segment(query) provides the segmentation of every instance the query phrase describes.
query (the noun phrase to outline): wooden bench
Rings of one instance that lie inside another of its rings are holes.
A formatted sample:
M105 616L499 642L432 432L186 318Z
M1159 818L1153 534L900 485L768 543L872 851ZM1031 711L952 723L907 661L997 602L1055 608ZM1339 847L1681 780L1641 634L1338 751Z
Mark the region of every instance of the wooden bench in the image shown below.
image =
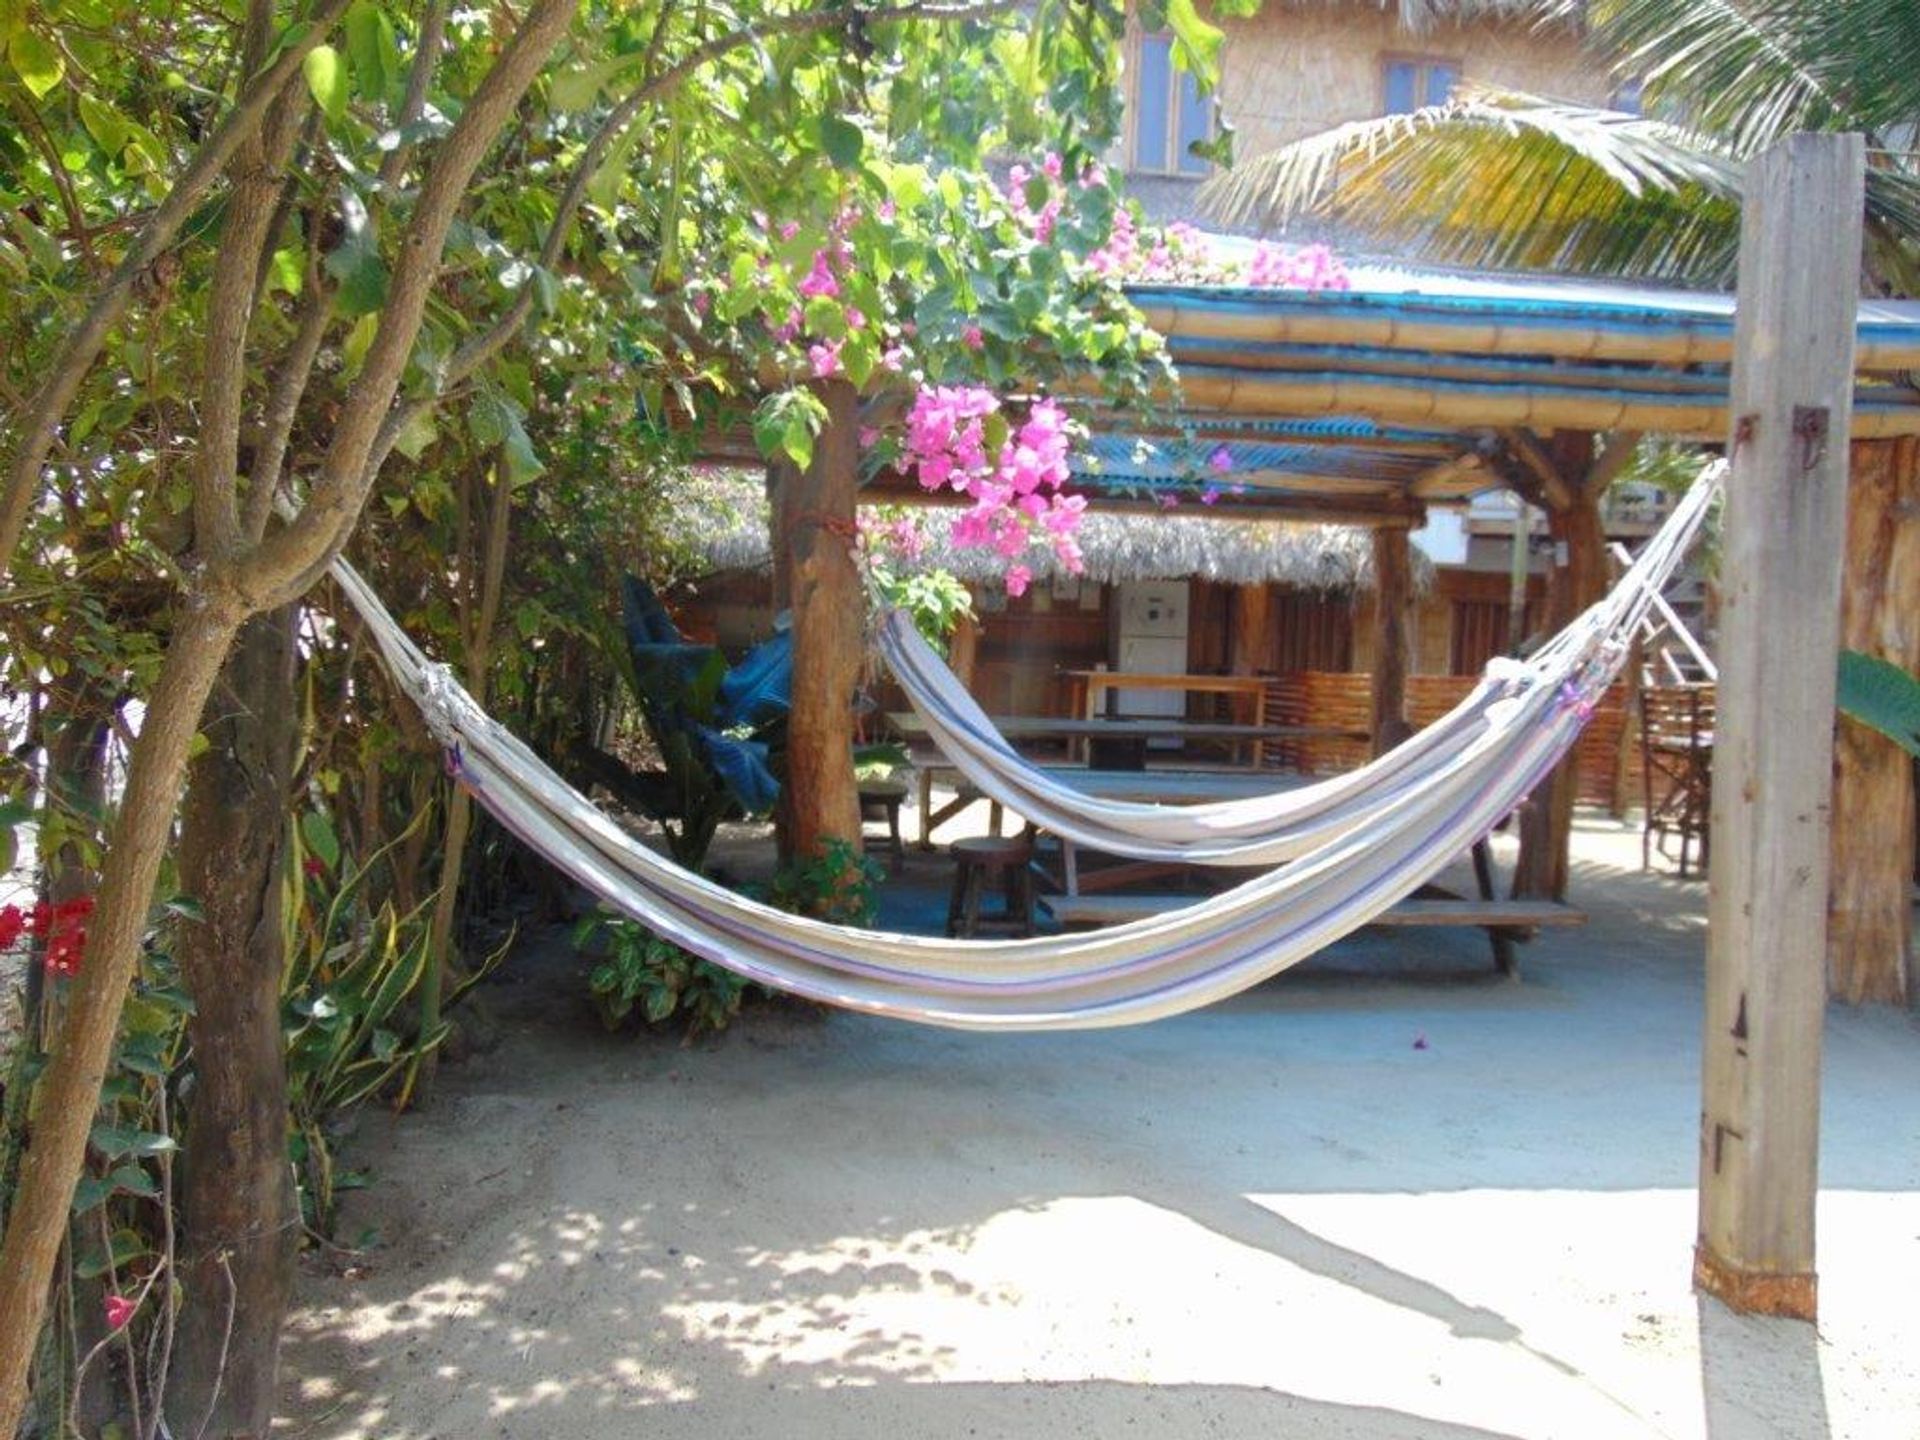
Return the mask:
M1486 930L1493 947L1496 964L1503 975L1518 976L1518 965L1511 946L1530 937L1534 930L1550 927L1576 927L1586 923L1586 912L1558 902L1530 900L1486 900L1445 897L1417 897L1404 900L1375 917L1369 924L1386 927L1477 926ZM1063 927L1098 927L1121 924L1201 903L1205 895L1127 894L1098 893L1047 896L1043 902Z

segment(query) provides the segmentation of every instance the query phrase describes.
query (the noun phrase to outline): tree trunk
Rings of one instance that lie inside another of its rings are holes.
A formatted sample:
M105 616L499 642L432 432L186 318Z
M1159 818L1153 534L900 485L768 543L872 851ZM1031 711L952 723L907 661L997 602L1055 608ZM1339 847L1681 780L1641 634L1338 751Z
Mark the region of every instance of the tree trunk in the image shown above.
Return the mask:
M50 1284L117 1030L121 1007L134 975L156 883L201 714L241 619L238 608L191 597L167 650L140 735L132 748L127 786L114 824L86 950L42 1079L35 1123L21 1170L18 1192L0 1254L0 1437L16 1434L25 1402L28 1369L45 1314Z
M1915 806L1911 756L1889 739L1844 717L1836 730L1828 942L1828 977L1831 996L1849 1002L1903 1003L1914 993L1911 970L1911 881L1914 865ZM1912 670L1920 669L1920 511L1920 439L1856 441L1851 448L1841 644Z
M1530 797L1520 816L1520 850L1511 891L1516 897L1565 900L1569 886L1572 818L1578 785L1578 753L1570 752ZM1549 511L1549 531L1556 551L1550 591L1548 632L1558 632L1603 595L1606 587L1605 538L1598 491L1583 483L1570 483L1574 502L1566 509ZM1578 482L1591 460L1592 437L1556 433L1552 450L1562 473Z
M857 391L842 380L814 382L829 416L816 442L812 463L797 476L783 477L782 491L792 491L792 504L782 507L788 522L780 541L788 546L795 646L793 693L788 728L787 775L794 854L803 858L818 855L827 841L839 840L859 851L861 828L852 759L853 703L862 655L863 599L852 555L857 493Z
M185 1293L166 1407L176 1434L239 1437L266 1436L275 1404L280 1325L291 1293L298 1214L287 1148L287 1077L279 1011L284 963L283 894L286 831L297 721L293 606L250 619L220 676L206 750L191 765L180 842L182 884L204 906L204 923L182 927L177 954L196 1009L188 1025L195 1063L180 1193L183 1219L179 1267Z
M1372 682L1372 752L1377 756L1399 744L1411 733L1406 711L1406 687L1410 664L1413 595L1410 535L1405 527L1383 527L1373 530L1372 547L1375 588L1375 619L1376 637Z

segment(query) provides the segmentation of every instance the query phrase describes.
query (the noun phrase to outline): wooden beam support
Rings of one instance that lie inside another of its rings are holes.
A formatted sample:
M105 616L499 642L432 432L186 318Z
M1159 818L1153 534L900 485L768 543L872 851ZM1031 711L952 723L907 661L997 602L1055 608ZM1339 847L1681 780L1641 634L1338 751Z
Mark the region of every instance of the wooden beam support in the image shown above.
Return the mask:
M1234 675L1257 675L1272 668L1274 649L1272 628L1273 592L1270 583L1236 585L1232 591L1232 609L1230 629L1230 670Z
M1601 489L1589 481L1598 469L1591 432L1556 431L1540 449L1546 465L1559 477L1569 501L1564 508L1548 510L1548 528L1554 546L1546 631L1557 633L1604 594L1607 582L1605 538L1600 508ZM1578 760L1570 753L1531 795L1520 819L1520 851L1515 867L1512 894L1517 898L1565 900L1569 889L1572 818L1578 787Z
M788 731L786 785L794 855L801 858L818 855L826 841L838 840L860 850L861 824L853 762L854 701L863 653L864 601L852 554L858 485L857 391L843 380L813 382L829 417L817 438L811 465L784 478L780 489L792 493L781 509L784 527L777 541L788 550L794 641L794 673Z
M1406 712L1406 684L1411 665L1413 602L1411 546L1408 531L1397 529L1373 530L1373 559L1376 633L1372 679L1372 744L1376 756L1400 743L1411 731Z
M1538 505L1549 512L1570 510L1576 504L1573 485L1544 445L1532 431L1522 428L1509 428L1499 432L1511 455L1518 461L1537 488Z
M1704 1037L1699 1229L1693 1280L1736 1309L1813 1320L1816 1312L1815 1213L1821 1036L1824 1013L1833 727L1850 407L1860 255L1864 149L1860 135L1799 135L1767 150L1749 166L1742 227L1727 511L1723 533L1723 601L1715 748Z
M1834 774L1831 890L1827 952L1830 996L1851 1003L1904 1003L1914 994L1910 965L1915 835L1913 761L1899 745L1856 721L1842 718L1837 731ZM1920 670L1920 440L1854 441L1851 452L1842 625L1842 645L1913 670Z

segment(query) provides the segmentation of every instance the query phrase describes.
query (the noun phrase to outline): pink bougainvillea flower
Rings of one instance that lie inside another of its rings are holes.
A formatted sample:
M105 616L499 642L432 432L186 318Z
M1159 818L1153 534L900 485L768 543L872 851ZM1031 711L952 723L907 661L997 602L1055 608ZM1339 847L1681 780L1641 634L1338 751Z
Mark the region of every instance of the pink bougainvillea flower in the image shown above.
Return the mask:
M18 942L27 929L27 918L17 905L8 904L0 907L0 951L9 948Z
M890 372L899 373L905 368L907 353L903 347L896 345L887 348L883 353L881 359L881 365Z
M1008 567L1005 573L1005 586L1007 594L1012 597L1019 597L1025 593L1032 581L1032 573L1028 566L1016 564Z
M839 283L832 270L830 258L826 250L815 251L810 271L797 287L800 294L809 298L821 297L834 298L840 294Z
M964 345L973 350L978 351L983 349L985 344L983 332L978 325L969 325L963 330L961 338Z
M798 222L788 221L782 223L777 230L781 241L791 241L800 229ZM764 219L760 224L764 225Z
M845 320L849 330L857 330L863 328L866 323L866 316L857 307L849 306L845 313Z
M1207 458L1208 467L1217 474L1225 474L1231 472L1234 467L1233 453L1228 445L1221 443L1210 452Z
M1208 486L1203 489L1199 497L1202 504L1211 506L1217 503L1221 492L1213 486Z
M111 1293L105 1297L104 1306L106 1323L110 1331L117 1331L125 1327L130 1321L139 1308L139 1302L133 1298Z
M871 426L861 426L858 432L857 438L860 449L870 449L880 441L881 433L878 428Z
M840 352L843 341L817 342L807 348L811 375L818 379L829 378L841 372Z

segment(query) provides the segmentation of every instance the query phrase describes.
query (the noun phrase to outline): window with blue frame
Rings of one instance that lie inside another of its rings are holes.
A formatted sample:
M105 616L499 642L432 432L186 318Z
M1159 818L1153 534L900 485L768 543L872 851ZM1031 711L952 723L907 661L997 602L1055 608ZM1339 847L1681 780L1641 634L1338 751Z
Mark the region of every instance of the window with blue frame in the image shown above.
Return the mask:
M1205 175L1211 163L1189 151L1192 144L1212 139L1214 131L1213 99L1201 95L1193 74L1174 68L1171 35L1143 35L1131 90L1132 140L1129 168L1136 171L1169 174Z
M1460 67L1457 61L1433 57L1398 56L1385 58L1382 63L1383 89L1383 114L1401 114L1446 103L1460 78Z

